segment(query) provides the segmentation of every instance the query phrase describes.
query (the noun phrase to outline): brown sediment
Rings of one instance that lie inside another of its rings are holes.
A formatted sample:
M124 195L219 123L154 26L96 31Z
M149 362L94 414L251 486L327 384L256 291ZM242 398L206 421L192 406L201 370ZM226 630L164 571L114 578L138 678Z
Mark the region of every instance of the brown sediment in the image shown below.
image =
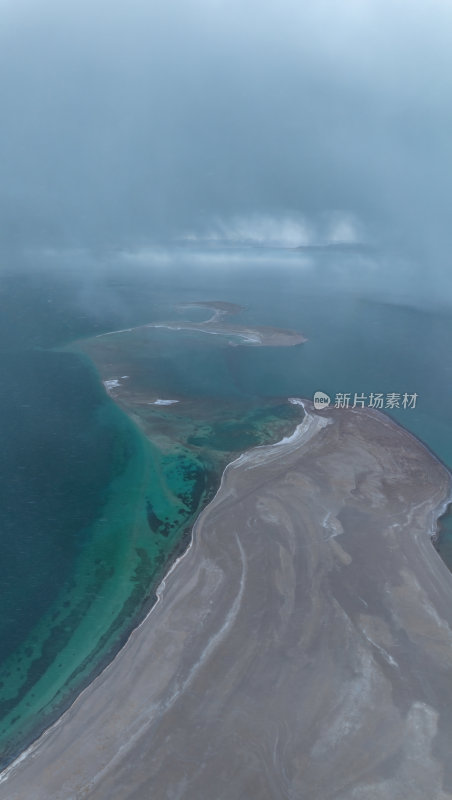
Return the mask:
M452 776L449 753L452 729L452 577L431 544L437 521L451 497L451 475L416 439L383 414L367 409L314 411L306 401L307 414L295 435L276 445L256 448L226 467L220 490L195 524L192 546L173 568L159 589L159 601L113 662L21 760L3 774L0 798L120 800L147 798L293 800L451 800Z
M145 326L151 328L165 328L171 330L188 330L232 337L237 337L241 340L237 343L232 339L229 343L233 345L240 344L250 346L292 346L304 343L308 340L302 334L295 331L260 326L251 328L209 320L208 322L202 323L178 322L169 322L153 323Z
M223 301L199 301L197 302L187 302L178 304L178 308L184 309L185 308L206 308L211 310L215 313L220 313L223 315L236 314L245 310L245 306Z
M183 330L194 331L225 336L234 338L228 342L232 345L241 344L251 346L293 346L307 342L306 336L297 331L281 329L269 326L263 326L249 327L241 325L227 323L223 321L225 317L243 311L243 307L233 304L219 301L205 302L197 302L180 304L178 308L205 308L212 311L212 315L206 320L202 322L193 322L180 320L164 321L156 323L151 323L133 328L100 334L97 338L114 334L135 331L145 328L161 328L178 331ZM234 340L238 338L239 342Z

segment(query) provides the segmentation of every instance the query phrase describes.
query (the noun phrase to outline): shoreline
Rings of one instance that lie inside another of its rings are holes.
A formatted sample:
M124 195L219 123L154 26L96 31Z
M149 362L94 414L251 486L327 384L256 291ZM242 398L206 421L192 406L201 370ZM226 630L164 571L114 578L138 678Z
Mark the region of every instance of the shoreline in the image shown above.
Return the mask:
M245 308L234 304L216 301L208 302L199 302L179 304L178 308L205 308L212 311L212 315L206 320L200 322L182 321L164 321L145 324L135 327L106 332L98 335L94 338L100 338L126 332L132 332L147 328L154 329L181 330L198 332L229 337L239 337L243 346L292 346L305 343L307 339L304 335L296 331L276 328L269 326L258 326L251 328L241 325L236 325L223 322L224 318L238 313L245 310ZM230 340L229 345L237 346L236 342Z
M452 469L446 462L441 459L427 443L400 422L395 420L390 416L385 414L376 408L374 412L384 418L388 418L401 429L419 445L445 470L452 476ZM440 509L440 513L436 517L436 521L435 530L429 534L434 546L440 535L440 519L446 514L450 505L452 512L452 479L451 484L449 499L446 499Z
M306 414L290 437L285 437L280 441L270 445L263 445L254 448L241 455L226 466L222 475L221 482L215 495L198 517L191 531L190 543L184 553L176 559L162 579L156 591L157 600L141 623L132 631L123 647L97 678L89 684L76 699L69 709L14 761L0 775L0 787L6 783L8 788L12 785L7 781L14 780L14 776L20 773L23 764L26 771L27 765L33 771L33 763L35 763L35 755L38 750L46 750L46 746L51 738L55 739L55 733L63 726L69 727L69 739L72 719L78 717L85 705L86 708L85 698L93 695L96 692L102 698L103 718L108 718L108 697L102 697L102 688L112 672L116 672L122 661L126 662L130 658L129 652L133 648L141 652L141 648L147 646L140 635L144 627L151 628L151 635L158 638L160 622L160 636L166 637L162 634L162 618L172 613L172 610L180 616L181 613L189 613L180 608L180 595L182 594L182 599L186 592L190 592L188 587L193 581L193 568L199 580L206 581L211 587L212 596L216 596L219 591L224 601L220 606L220 607L208 613L222 617L221 605L226 609L229 605L224 598L232 596L235 598L230 606L231 618L227 613L223 625L217 629L216 633L207 639L207 646L199 651L197 657L193 651L193 657L198 666L193 666L192 670L187 673L187 680L191 686L191 681L196 679L202 663L211 661L212 655L209 648L214 651L223 644L224 635L235 637L237 620L244 613L242 609L241 594L235 594L234 588L225 583L222 577L219 588L212 588L208 573L202 578L202 571L199 564L199 553L207 548L207 558L211 545L208 545L208 540L203 540L203 529L213 517L234 515L238 512L234 511L238 501L237 497L238 487L234 478L240 473L240 491L242 492L242 484L254 486L255 476L258 473L266 475L266 481L268 481L270 473L272 477L270 483L277 481L281 482L281 493L287 495L288 506L299 501L295 499L286 477L288 469L295 469L294 475L296 475L299 455L310 463L310 459L315 458L315 451L327 445L321 443L329 442L331 438L333 445L345 447L334 427L345 432L342 436L352 437L350 440L353 445L354 427L366 430L366 426L377 431L384 439L389 428L389 435L395 434L409 450L408 443L411 440L413 452L418 460L423 458L430 465L428 475L434 471L429 460L430 454L427 454L425 446L413 435L387 416L358 412L348 416L348 420L344 414L332 412L330 408L328 411L310 414L310 401L300 401ZM116 774L116 767L113 766L117 761L116 757L98 770L95 770L97 776L86 783L83 791L88 791L86 796L95 798L114 795L108 795L107 789L110 779ZM252 562L248 559L247 561L244 553L247 547L259 546L257 543L246 545L240 541L239 534L235 548L233 543L228 544L228 558L233 557L231 564L236 564L231 574L232 583L237 583L238 579L240 586L245 586L242 580L249 581L249 578L239 578L235 574L238 567L248 572L251 569ZM354 558L348 554L347 549L337 541L337 534L332 534L325 540L327 549L328 558L338 559L338 563L344 567L350 566ZM150 696L166 697L164 704L167 709L171 709L176 704L178 695L170 691L168 695L169 687L165 690L161 685L159 690L156 687L165 681L163 678L159 681L158 675L148 676L151 685L156 684L154 695L150 692ZM441 515L438 511L447 507L451 501L443 497L436 504L429 500L430 510L427 508L424 511L426 522L429 516L432 522L436 520L436 523ZM430 560L435 564L433 557L436 557L444 569L447 570L431 543L431 536L423 536L432 552ZM136 734L138 738L132 740L142 744L143 729L147 731L150 724L152 727L154 723L151 719L145 723L145 728L139 726L141 732ZM129 780L131 780L130 770L134 764L127 765L121 755L119 773L125 769ZM375 494L376 490L371 481L370 488L365 489L365 492L372 491L373 502L381 502L378 492ZM273 495L270 490L270 496L266 488L262 502L267 505L277 501L271 499ZM446 481L445 469L439 459L436 458L438 475L444 475L443 483ZM413 538L413 552L416 544L425 550L425 547L419 533ZM390 651L377 642L379 648L388 655L388 658L397 663L393 654L389 654ZM448 498L452 493L451 473L447 472ZM334 456L334 446L332 450L329 444L325 452L330 459ZM305 502L311 503L312 489L309 488ZM271 524L272 512L269 512L268 518L264 515L265 524ZM56 798L66 798L67 794L55 794L48 795ZM119 798L128 797L125 787L123 793L114 796ZM133 756L134 748L131 750L132 755L126 760L135 759L140 755L137 753ZM8 800L13 800L20 795L8 794ZM377 439L375 446L377 454L381 451ZM366 462L366 448L363 449L362 459ZM155 780L163 780L160 774L155 773ZM189 573L183 581L181 578L181 572ZM120 749L124 753L130 748L122 745ZM375 635L370 636L371 648L374 643ZM315 503L309 513L316 514ZM161 717L163 713L162 721L168 712L159 711ZM347 471L355 468L347 462ZM423 510L427 501L424 500L420 504ZM337 491L332 483L332 490L336 497ZM249 595L249 602L253 603L253 594ZM181 658L186 649L185 647L180 650ZM334 512L334 503L331 505L330 513ZM403 515L400 517L399 527L403 522ZM262 557L267 558L265 551L262 551ZM191 569L186 566L193 561ZM5 796L0 788L0 797ZM387 536L392 535L389 527ZM238 556L232 555L238 549ZM106 781L106 788L103 789L103 782ZM150 619L155 625L149 625ZM123 671L122 682L126 673ZM343 541L344 531L341 532ZM181 586L177 587L177 580ZM267 797L267 794L263 794L262 797ZM314 454L313 456L310 455L311 450ZM218 572L217 581L220 580ZM37 799L41 794L36 794ZM195 620L199 617L195 614ZM232 798L233 795L225 795ZM185 631L186 625L182 626ZM245 517L241 516L243 522ZM452 652L452 641L450 646ZM309 478L302 478L309 481ZM445 581L444 574L442 580ZM196 604L197 600L192 600ZM270 613L272 606L268 610ZM154 613L154 618L150 616ZM136 727L136 722L132 724ZM394 522L391 527L394 528ZM228 625L227 631L225 625ZM121 727L121 736L123 728ZM97 791L96 786L100 789Z
M150 587L150 596L154 595L155 599L141 620L131 629L122 645L111 660L110 658L99 672L95 673L93 677L74 698L68 707L33 741L16 757L0 771L0 785L8 779L11 771L30 755L32 755L36 748L52 731L57 729L64 717L89 689L93 683L109 669L137 631L144 625L158 604L164 591L166 582L173 571L189 552L193 544L194 531L198 515L191 526L190 532L184 535L175 549L174 554L168 558L168 567L162 578L155 582L154 588ZM306 414L303 401L297 398L298 402L303 408L305 415L291 435L271 444L257 445L250 450L257 450L276 447L289 441L294 442L300 437L300 431L306 420ZM240 454L225 466L222 472L219 484L213 496L207 505L201 510L200 514L209 507L221 490L225 476L227 470L246 456L249 451ZM185 538L189 539L188 544L183 547L183 542ZM180 556L176 553L182 549Z

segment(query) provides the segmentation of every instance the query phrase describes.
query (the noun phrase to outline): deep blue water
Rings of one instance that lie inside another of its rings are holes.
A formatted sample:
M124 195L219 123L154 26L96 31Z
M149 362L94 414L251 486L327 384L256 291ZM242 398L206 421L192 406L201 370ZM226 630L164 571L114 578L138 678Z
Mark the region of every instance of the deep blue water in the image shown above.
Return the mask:
M18 645L47 609L71 575L73 563L88 534L89 526L98 515L105 487L112 478L114 440L118 433L113 424L99 425L98 412L105 403L105 394L95 374L78 357L65 354L27 350L0 354L1 383L0 388L0 480L3 494L0 509L2 597L2 613L0 617L0 638L2 655Z

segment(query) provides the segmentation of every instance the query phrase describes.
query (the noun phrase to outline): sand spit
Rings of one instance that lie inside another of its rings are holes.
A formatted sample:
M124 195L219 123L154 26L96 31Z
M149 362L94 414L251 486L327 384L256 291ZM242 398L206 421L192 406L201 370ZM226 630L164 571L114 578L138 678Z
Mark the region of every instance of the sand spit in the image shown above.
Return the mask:
M3 774L0 800L149 800L433 800L452 800L451 730L452 726L452 577L430 542L438 518L451 496L451 474L412 436L382 414L367 409L315 411L306 401L307 416L294 435L276 446L257 447L228 466L217 495L196 521L192 545L161 584L158 603L109 667L87 688L56 725Z
M280 329L268 326L258 326L251 328L240 325L223 322L225 317L239 313L245 309L239 305L217 301L186 303L178 305L180 309L189 308L204 308L212 312L210 317L205 321L198 323L179 321L173 321L149 324L145 327L154 328L165 328L175 330L190 330L212 334L235 337L228 342L232 345L237 345L235 338L239 338L239 344L251 346L292 346L304 343L308 340L298 331Z
M141 326L100 334L96 338L121 333L134 331L143 328L166 329L178 331L189 330L223 336L232 337L228 343L234 346L238 344L250 346L292 346L307 342L306 336L296 331L280 329L269 326L258 326L251 328L241 325L224 322L224 318L244 310L241 306L229 303L217 301L207 302L187 303L179 304L178 309L202 308L210 311L211 315L204 321L196 323L182 320L153 323L149 323Z

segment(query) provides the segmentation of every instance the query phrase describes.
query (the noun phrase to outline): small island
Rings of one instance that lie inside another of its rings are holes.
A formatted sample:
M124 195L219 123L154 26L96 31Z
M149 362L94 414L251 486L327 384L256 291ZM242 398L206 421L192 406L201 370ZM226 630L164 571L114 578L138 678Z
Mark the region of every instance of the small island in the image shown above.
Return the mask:
M296 331L281 329L269 326L248 327L243 325L224 322L225 318L243 311L244 307L235 304L219 301L206 302L202 301L181 304L177 307L181 309L196 308L205 308L211 310L212 314L203 322L177 321L169 321L150 323L139 327L150 328L164 328L179 331L184 330L201 332L231 337L228 342L232 346L244 345L253 346L275 346L282 347L298 345L307 342L306 336ZM99 335L99 337L124 332L124 331L113 331L108 333ZM132 328L126 331L135 331L140 328Z

